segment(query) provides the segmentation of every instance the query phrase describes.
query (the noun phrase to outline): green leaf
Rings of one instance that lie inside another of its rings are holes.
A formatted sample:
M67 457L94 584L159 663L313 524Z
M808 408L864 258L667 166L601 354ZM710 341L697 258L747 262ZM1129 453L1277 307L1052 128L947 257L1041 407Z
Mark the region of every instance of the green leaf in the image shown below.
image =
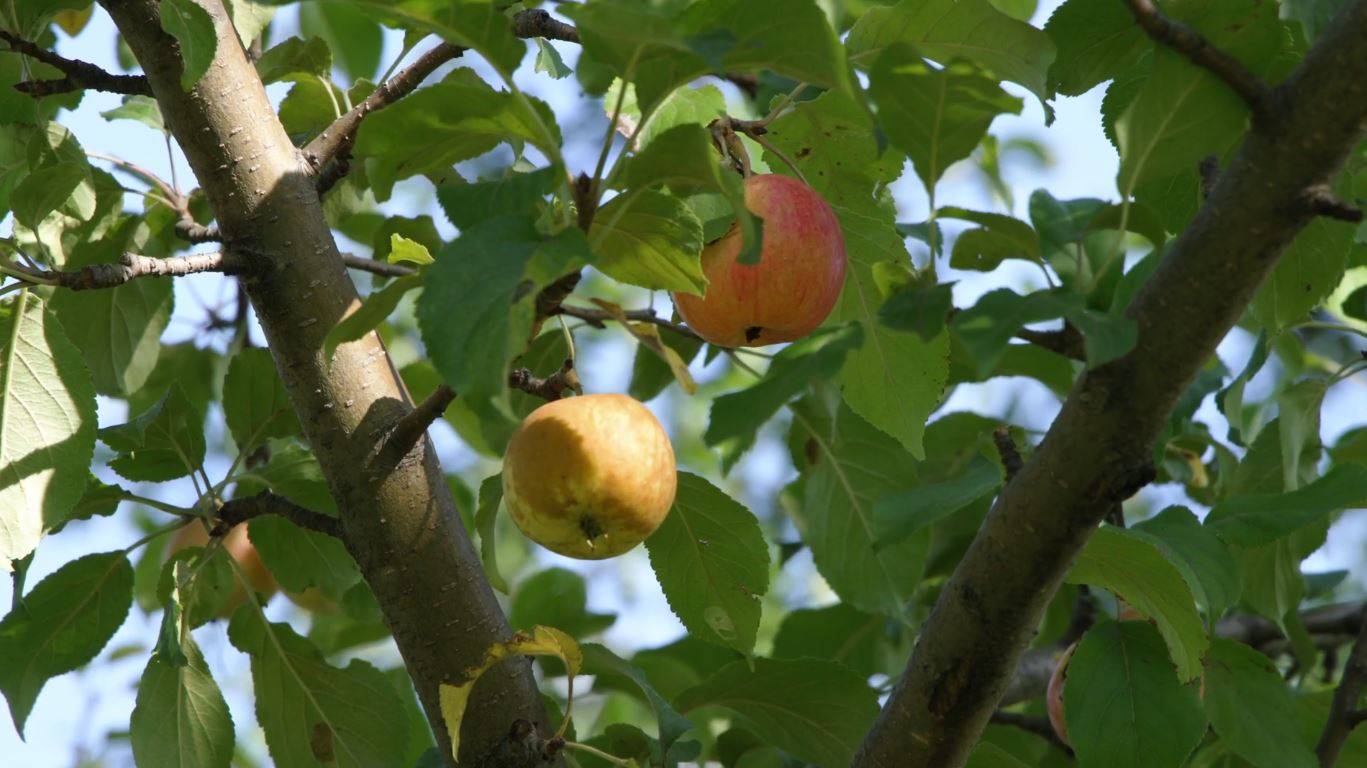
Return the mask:
M1331 514L1342 509L1360 507L1367 498L1367 465L1348 464L1335 467L1319 479L1292 492L1272 495L1247 495L1235 497L1217 505L1205 521L1223 540L1233 544L1249 547L1268 544L1313 523L1319 522Z
M1156 622L1164 640L1167 644L1181 680L1190 681L1200 673L1201 660L1209 641L1193 602L1191 590L1179 571L1154 544L1123 529L1104 526L1095 532L1065 578L1069 583L1084 584L1107 588Z
M1256 430L1250 429L1251 425L1247 421L1243 402L1245 386L1258 372L1266 362L1270 348L1265 330L1258 336L1245 368L1223 389L1216 394L1215 403L1229 423L1228 439L1237 445L1245 445L1251 442L1256 435Z
M81 194L80 188L91 183L89 167L86 163L77 161L64 161L41 167L32 171L20 181L11 194L10 201L16 221L30 229L37 229L42 220ZM91 204L81 219L88 219L94 210Z
M339 766L389 765L394 755L403 754L408 740L408 722L399 698L385 676L365 661L353 660L344 668L331 667L313 645L282 623L265 623L255 611L237 611L228 629L229 639L236 648L250 655L256 702L257 722L261 724L272 759L278 765L311 765L334 762Z
M203 463L205 455L205 435L202 427L203 415L188 400L179 386L173 386L152 408L125 424L98 430L100 439L121 455L109 462L110 468L128 480L158 482L179 478L191 473Z
M712 42L725 42L720 58L712 57L714 71L737 72L769 70L796 80L846 92L851 88L844 52L822 9L812 0L770 0L764 4L742 0L704 0L689 6L682 19L698 48L705 48Z
M942 283L924 287L914 285L891 294L879 309L878 316L883 325L893 329L915 333L924 341L932 341L940 334L953 307L952 283Z
M989 742L980 742L974 749L964 768L1028 768L1027 764L1021 761L1003 748Z
M178 664L160 654L154 654L149 660L138 686L136 701L130 720L129 734L135 762L140 765L190 765L208 768L226 768L231 764L234 748L234 726L226 702L190 634L185 632L180 644L187 657Z
M1253 315L1268 332L1274 334L1299 321L1303 320L1332 293L1342 280L1353 244L1355 227L1345 223L1318 218L1311 221L1279 258L1272 272L1260 287L1252 303Z
M265 465L240 474L236 494L240 496L248 496L268 489L299 505L329 515L336 516L337 510L317 460L309 449L291 441L278 441L270 444L270 461Z
M618 131L627 136L637 132L633 149L637 150L648 145L654 137L675 126L689 124L705 126L726 114L726 103L724 95L715 85L683 86L672 91L647 115L643 123L641 110L636 98L634 88L617 79L604 97L605 108L610 109L617 103L617 98L622 87L628 88L622 107Z
M195 86L208 70L216 51L217 40L213 20L207 11L192 0L163 0L160 11L161 28L178 41L182 63L181 86L185 92Z
M317 36L326 42L330 50L336 53L339 65L352 79L373 78L379 66L383 47L382 31L378 24L365 16L355 5L348 3L310 3L300 6L299 29L305 37ZM330 70L324 74L330 75Z
M658 736L663 753L661 757L662 763L668 756L670 747L685 733L693 728L693 723L682 715L658 692L640 669L617 656L605 647L594 644L585 644L580 647L583 655L583 673L601 678L612 676L629 680L640 690L655 716L658 726Z
M0 306L0 570L12 571L14 562L33 553L45 531L63 524L78 503L89 479L96 424L95 390L79 350L67 339L60 324L29 291L22 291L16 299Z
M977 364L979 375L985 375L995 367L1011 339L1023 326L1061 317L1082 309L1082 297L1065 291L1038 291L1022 297L1010 289L1002 288L990 292L979 298L976 304L956 314L951 325L963 341Z
M661 192L644 189L616 197L597 211L589 236L596 256L595 267L618 281L651 289L684 292L701 296L709 283L703 273L700 258L703 245L701 224L688 206L678 198Z
M879 123L892 143L907 153L927 189L932 189L950 165L968 157L985 135L992 120L999 114L1018 114L1022 106L1021 100L1006 93L994 80L969 63L954 62L940 69L932 68L908 46L895 45L879 56L870 74L870 93L879 105Z
M585 57L614 75L634 85L641 110L647 114L653 111L658 102L677 87L706 73L709 67L703 57L691 49L679 31L674 13L668 8L627 0L601 0L593 3L567 5L559 10L574 21L580 35ZM584 63L581 59L580 78L585 78Z
M252 452L268 439L288 437L299 433L299 424L279 376L271 352L261 348L248 348L240 351L231 358L223 386L223 406L225 421L240 452Z
M700 476L680 471L675 502L664 522L646 541L650 561L671 608L693 636L731 647L748 654L753 650L760 617L760 598L768 589L769 553L755 515Z
M834 377L841 369L849 353L864 342L862 327L854 322L840 326L826 327L786 347L776 355L761 381L745 389L720 396L713 401L708 426L702 438L707 446L730 444L723 448L723 465L728 470L742 452L751 446L759 429L786 403L804 391L814 382Z
M288 80L298 80L308 78L330 78L332 70L332 54L327 42L319 37L311 37L307 40L291 37L265 51L256 63L256 69L264 84Z
M310 587L317 587L328 597L337 600L361 579L359 568L342 542L334 537L300 527L281 516L265 515L251 521L249 536L263 562L284 590L292 592L301 592Z
M1205 711L1215 731L1233 752L1259 768L1311 768L1318 765L1315 755L1302 739L1297 720L1297 705L1276 665L1257 650L1233 641L1217 638L1212 643L1206 667Z
M873 506L874 530L878 547L885 547L904 540L915 532L951 515L976 500L996 489L1003 480L1001 468L978 453L973 457L960 475L944 482L921 486L879 499Z
M1056 55L1054 43L1042 31L1002 13L985 0L902 0L892 7L873 7L863 14L847 36L846 47L852 63L867 67L883 48L899 42L909 43L926 56L946 65L957 59L973 63L998 77L1024 86L1043 102L1051 95L1046 87L1046 74Z
M129 95L124 97L121 106L100 113L100 116L109 121L124 119L132 120L143 124L157 131L164 131L165 127L163 118L158 104L152 97L141 95Z
M1050 90L1065 95L1076 96L1137 66L1144 55L1150 51L1153 44L1123 3L1097 2L1090 0L1068 0L1054 11L1044 28L1057 47L1057 57L1048 71Z
M501 215L464 232L460 238L444 248L426 274L425 288L417 303L417 317L428 356L446 381L463 397L489 399L506 391L507 363L513 352L512 343L530 330L530 311L515 315L513 297L532 258L546 242L527 218Z
M843 601L863 610L900 617L911 599L924 569L929 538L916 535L891 546L879 547L875 527L874 504L880 499L916 486L915 460L896 442L844 406L832 424L812 400L802 400L790 406L793 413L793 433L803 444L811 465L803 469L805 491L800 508L793 514L804 541L811 549L818 570Z
M1088 310L1078 310L1070 313L1068 318L1084 336L1084 350L1089 368L1095 368L1123 356L1133 349L1138 340L1138 327L1134 321L1125 315L1117 313L1105 313Z
M650 144L626 162L624 176L628 188L636 191L660 184L682 187L700 187L721 192L736 214L736 225L741 229L744 245L739 261L746 264L757 263L761 248L761 229L746 206L743 182L737 175L723 168L716 152L712 149L708 132L701 126L686 122L657 135Z
M533 41L537 49L534 68L535 72L544 72L554 79L562 79L573 73L573 69L566 65L557 49L547 40L543 38L535 38Z
M786 659L813 658L825 659L843 664L866 678L882 670L881 659L882 642L888 623L887 617L860 611L842 603L822 608L793 610L785 616L774 639L773 657Z
M700 684L681 693L675 701L686 713L707 706L720 706L735 712L750 730L763 740L802 760L827 768L847 766L878 711L877 696L861 676L838 664L814 659L796 660L755 658L750 661L738 661L721 668Z
M74 670L93 660L125 620L132 603L133 572L124 553L118 551L84 556L69 562L37 584L0 623L0 658L6 660L0 666L0 689L7 698L16 730L22 736L26 720L41 689L49 679Z
M1158 635L1146 621L1106 622L1087 632L1071 657L1063 694L1069 739L1081 765L1105 765L1114 768L1179 768L1201 740L1206 728L1196 687L1181 685Z
M1282 457L1283 487L1288 491L1294 491L1302 485L1301 479L1304 473L1317 474L1317 467L1312 464L1318 459L1320 448L1320 411L1327 389L1327 384L1324 380L1304 379L1292 385L1278 396L1278 423ZM1308 451L1314 458L1309 462L1302 462Z
M494 90L472 70L463 68L455 70L439 83L418 90L397 103L366 118L358 132L355 151L358 158L367 158L366 170L378 199L387 199L396 180L422 174L446 174L452 164L481 155L501 143L528 143L550 152L557 151L560 140L553 113L545 103L530 98L530 108L511 94Z
M380 326L394 311L407 293L423 285L422 275L414 274L396 279L380 290L369 294L355 311L347 315L330 330L324 342L324 358L330 361L337 347L344 343L359 339Z
M1129 530L1154 544L1164 556L1179 569L1198 601L1204 605L1212 618L1217 618L1239 600L1241 588L1236 564L1228 548L1209 528L1202 526L1193 513L1185 507L1170 506L1157 515L1134 526Z
M498 567L495 535L498 513L502 500L502 479L500 473L482 480L479 489L475 523L479 536L480 555L485 576L492 587L505 594L509 593L509 588Z
M561 568L549 568L533 575L519 583L509 611L509 622L514 630L527 630L537 625L552 626L576 637L583 637L601 632L613 624L616 617L611 614L598 614L587 611L587 592L584 578L578 574Z
M157 603L164 606L173 599L188 627L197 627L237 607L229 602L236 592L237 582L228 558L232 557L223 545L210 549L199 545L176 551L163 565L156 586ZM245 593L236 593L239 605L245 598Z
M173 309L172 286L170 280L152 280L142 279L109 289L79 292L64 291L54 294L51 304L53 311L62 322L73 342L80 348L84 359L91 372L97 391L106 395L125 396L142 388L155 368L161 348L160 337L168 326ZM76 268L85 264L73 263L71 267Z
M473 227L486 220L509 214L524 215L539 208L558 179L558 168L547 167L526 173L511 172L497 180L467 184L455 183L443 185L437 189L438 201L452 224L463 230Z
M961 219L980 224L981 228L964 232L956 239L951 256L951 266L957 269L966 269L986 272L994 269L1003 261L1011 258L1040 262L1040 245L1038 236L1028 224L1011 216L952 207L942 207L938 212L939 217Z

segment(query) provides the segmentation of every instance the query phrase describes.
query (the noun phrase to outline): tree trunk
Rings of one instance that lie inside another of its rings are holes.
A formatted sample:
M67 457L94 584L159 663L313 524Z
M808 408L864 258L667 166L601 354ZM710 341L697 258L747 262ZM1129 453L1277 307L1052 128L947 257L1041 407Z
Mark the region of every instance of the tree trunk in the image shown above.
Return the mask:
M220 1L200 0L214 19L218 43L213 62L200 82L187 93L180 86L182 65L177 42L161 30L156 0L102 0L148 77L168 127L184 151L210 203L227 248L247 255L253 267L242 279L306 437L321 466L339 508L349 548L380 604L444 755L451 751L439 708L439 683L459 680L465 669L481 661L489 645L511 634L457 513L430 441L423 439L391 472L367 472L367 462L395 420L411 410L411 403L381 341L375 334L339 347L331 360L323 359L323 340L330 329L358 299L323 214L312 178L282 127ZM515 658L481 678L465 721L461 763L470 764L507 734L515 719L529 720L545 731L545 716L527 660Z

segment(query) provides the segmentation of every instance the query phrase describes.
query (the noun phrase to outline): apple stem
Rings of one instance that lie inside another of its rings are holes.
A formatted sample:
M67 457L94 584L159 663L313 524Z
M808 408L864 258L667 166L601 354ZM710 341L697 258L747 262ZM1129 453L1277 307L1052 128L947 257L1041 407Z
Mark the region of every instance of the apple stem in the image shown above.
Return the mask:
M806 185L810 187L811 185L805 176L794 161L771 143L760 135L756 134L751 136L752 139L766 150L777 157L792 170L795 176Z

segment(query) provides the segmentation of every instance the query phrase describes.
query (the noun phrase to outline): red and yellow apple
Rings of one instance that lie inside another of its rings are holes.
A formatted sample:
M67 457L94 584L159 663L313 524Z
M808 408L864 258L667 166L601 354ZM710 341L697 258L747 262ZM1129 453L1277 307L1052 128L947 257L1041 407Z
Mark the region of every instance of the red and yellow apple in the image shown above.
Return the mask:
M225 551L233 557L251 585L254 592L267 598L274 595L279 587L274 577L267 568L249 537L249 522L234 526L224 537L222 545ZM201 524L191 523L180 528L167 544L166 553L167 558L186 548L194 546L204 547L209 543L209 535ZM245 602L246 594L240 582L235 579L232 592L217 615L221 618L230 617L235 610Z
M604 559L622 554L642 542L661 525L674 501L678 473L672 445L660 422L642 403L622 394L595 394L552 401L531 412L511 437L505 453L502 475L504 501L512 519L526 536L556 553L580 559Z
M800 339L815 330L831 313L843 286L846 267L845 249L840 225L832 209L820 195L798 179L779 175L754 175L745 181L746 208L763 219L760 263L748 266L739 262L743 244L741 231L735 228L702 250L701 265L709 284L704 297L683 293L673 293L674 304L687 325L707 342L722 347L761 346Z

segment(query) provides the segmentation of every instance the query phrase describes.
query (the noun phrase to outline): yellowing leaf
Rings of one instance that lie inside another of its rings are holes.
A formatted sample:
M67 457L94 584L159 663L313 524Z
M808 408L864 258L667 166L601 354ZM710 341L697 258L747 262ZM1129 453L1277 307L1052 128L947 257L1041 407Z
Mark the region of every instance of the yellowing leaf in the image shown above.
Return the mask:
M573 680L583 665L583 655L576 641L567 634L555 628L537 625L525 632L519 632L510 639L490 647L482 664L466 669L466 681L460 685L442 684L439 691L441 711L449 733L453 758L459 755L460 731L471 690L481 675L501 661L512 656L554 656L560 658L566 666L571 699L573 691Z
M393 232L390 237L391 248L388 258L389 263L409 262L421 265L431 264L434 260L427 248L420 243Z
M656 353L669 367L675 378L686 392L691 395L696 393L697 386L688 369L687 362L672 348L664 343L659 334L658 326L650 323L629 321L624 311L619 305L596 298L592 301L606 311L635 337L640 344Z

